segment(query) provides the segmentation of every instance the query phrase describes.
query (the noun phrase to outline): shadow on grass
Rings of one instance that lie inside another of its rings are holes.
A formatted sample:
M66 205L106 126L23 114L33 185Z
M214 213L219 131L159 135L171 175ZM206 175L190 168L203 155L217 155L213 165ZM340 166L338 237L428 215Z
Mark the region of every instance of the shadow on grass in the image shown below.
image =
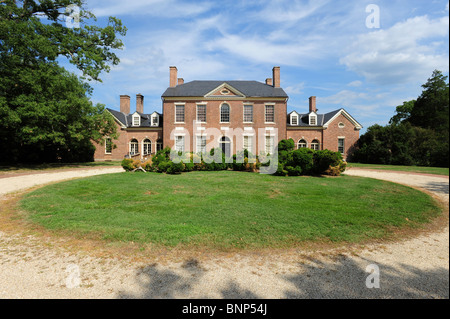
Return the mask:
M372 260L359 258L358 262L352 258L341 256L333 261L325 262L312 258L305 264L297 264L298 268L290 274L279 275L273 272L259 278L258 286L264 285L264 280L269 276L280 282L280 286L272 288L282 293L284 299L384 299L400 299L449 298L449 273L447 269L440 267L428 270L422 270L410 265L401 264L395 268ZM139 292L120 292L117 298L148 299L154 298L159 299L192 298L193 291L197 290L196 285L208 286L208 278L204 278L208 271L202 268L196 260L184 262L180 269L170 270L159 267L155 264L141 269L134 274L139 285ZM211 287L211 293L204 291L204 296L198 296L198 291L194 294L196 298L213 298L230 299L250 299L273 298L270 292L271 286L264 287L266 296L262 297L252 290L252 285L246 286L234 280L224 278L219 288ZM379 280L380 288L366 288L366 278L371 274L366 271L366 267L374 263L379 267L380 275ZM290 288L279 288L285 285ZM239 272L239 268L234 271Z
M0 172L17 172L22 170L27 171L31 170L32 171L37 171L53 169L61 169L78 168L93 167L116 166L120 165L120 161L113 161L109 162L98 162L76 163L55 163L33 164L0 164Z

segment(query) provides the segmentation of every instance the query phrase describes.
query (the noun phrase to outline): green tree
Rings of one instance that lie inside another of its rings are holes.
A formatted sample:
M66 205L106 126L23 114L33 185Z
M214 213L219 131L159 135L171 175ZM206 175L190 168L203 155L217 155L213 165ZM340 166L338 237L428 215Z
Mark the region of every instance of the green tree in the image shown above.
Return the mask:
M107 27L97 27L95 17L83 8L84 4L83 0L62 0L20 1L6 0L0 2L0 162L35 162L92 160L93 148L91 141L102 142L105 136L118 137L113 120L107 112L103 112L104 106L99 104L95 105L89 100L92 90L85 80L101 81L99 74L110 71L110 66L120 63L113 50L122 48L123 44L118 35L125 35L126 29L118 19L110 17ZM73 4L80 9L79 28L67 27L65 22L70 13L66 9ZM57 60L64 57L82 71L83 76L79 78L58 65Z
M396 107L396 114L390 119L389 124L398 124L404 121L409 119L412 111L416 102L416 100L410 100L412 101L407 101L403 102L403 104Z
M419 127L433 129L439 132L448 131L449 129L449 83L445 83L448 77L443 75L441 71L435 70L432 75L424 85L421 85L424 89L411 110L408 120L413 126L417 126Z

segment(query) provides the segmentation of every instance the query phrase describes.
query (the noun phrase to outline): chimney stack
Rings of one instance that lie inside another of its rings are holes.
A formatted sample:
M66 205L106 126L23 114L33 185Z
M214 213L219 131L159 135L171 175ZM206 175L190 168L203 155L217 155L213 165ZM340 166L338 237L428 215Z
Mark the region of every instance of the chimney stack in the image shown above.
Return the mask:
M316 96L311 96L309 99L309 112L315 112L315 113L317 112L316 105Z
M184 79L182 78L178 78L178 85L184 84Z
M143 113L144 109L144 103L143 105L144 96L140 94L137 94L136 97L136 111L140 113Z
M130 96L126 95L120 95L120 112L125 113L127 116L130 112Z
M170 87L176 87L177 83L177 68L175 66L171 66L170 69Z
M268 85L272 86L273 84L272 78L267 78L266 81L266 85Z
M273 70L273 87L278 88L280 88L280 67L274 67Z

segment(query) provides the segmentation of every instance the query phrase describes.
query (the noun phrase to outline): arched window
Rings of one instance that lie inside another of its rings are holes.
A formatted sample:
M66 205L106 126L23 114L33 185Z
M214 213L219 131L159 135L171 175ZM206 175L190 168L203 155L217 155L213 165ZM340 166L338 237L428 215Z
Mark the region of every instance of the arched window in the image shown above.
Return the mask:
M319 150L320 148L320 144L318 140L313 140L311 143L311 149L315 150Z
M135 139L134 139L130 141L130 155L134 155L139 153L139 144L137 140Z
M152 153L152 143L149 139L145 139L143 142L143 156L148 155Z
M307 147L307 143L306 140L302 139L298 141L298 146L299 150L301 148L305 148Z
M226 123L230 122L230 106L227 104L225 103L221 105L220 112L220 122L222 123Z

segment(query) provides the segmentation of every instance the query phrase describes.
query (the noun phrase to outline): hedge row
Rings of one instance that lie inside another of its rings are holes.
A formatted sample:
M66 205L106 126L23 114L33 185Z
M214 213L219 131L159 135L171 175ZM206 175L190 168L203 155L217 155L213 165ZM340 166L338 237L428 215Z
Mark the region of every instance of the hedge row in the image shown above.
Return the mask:
M127 159L122 160L122 167L127 171L132 171L141 168L149 172L155 172L173 174L184 172L197 171L214 171L227 170L255 172L259 170L261 166L269 166L272 157L268 156L257 156L253 155L246 150L233 155L232 158L225 158L225 155L218 149L212 149L209 154L181 153L176 154L167 146L165 149L159 151L150 159L142 164L139 160ZM327 150L317 151L305 148L294 150L294 140L281 140L278 146L278 165L275 175L291 176L308 175L319 175L323 174L334 175L338 175L345 170L345 164L340 153ZM171 155L178 155L179 160L171 161Z
M292 139L279 141L278 150L278 166L276 175L290 176L309 175L328 175L339 176L345 169L347 164L343 160L341 153L328 150L314 150L306 148L302 148L294 150L295 143Z

